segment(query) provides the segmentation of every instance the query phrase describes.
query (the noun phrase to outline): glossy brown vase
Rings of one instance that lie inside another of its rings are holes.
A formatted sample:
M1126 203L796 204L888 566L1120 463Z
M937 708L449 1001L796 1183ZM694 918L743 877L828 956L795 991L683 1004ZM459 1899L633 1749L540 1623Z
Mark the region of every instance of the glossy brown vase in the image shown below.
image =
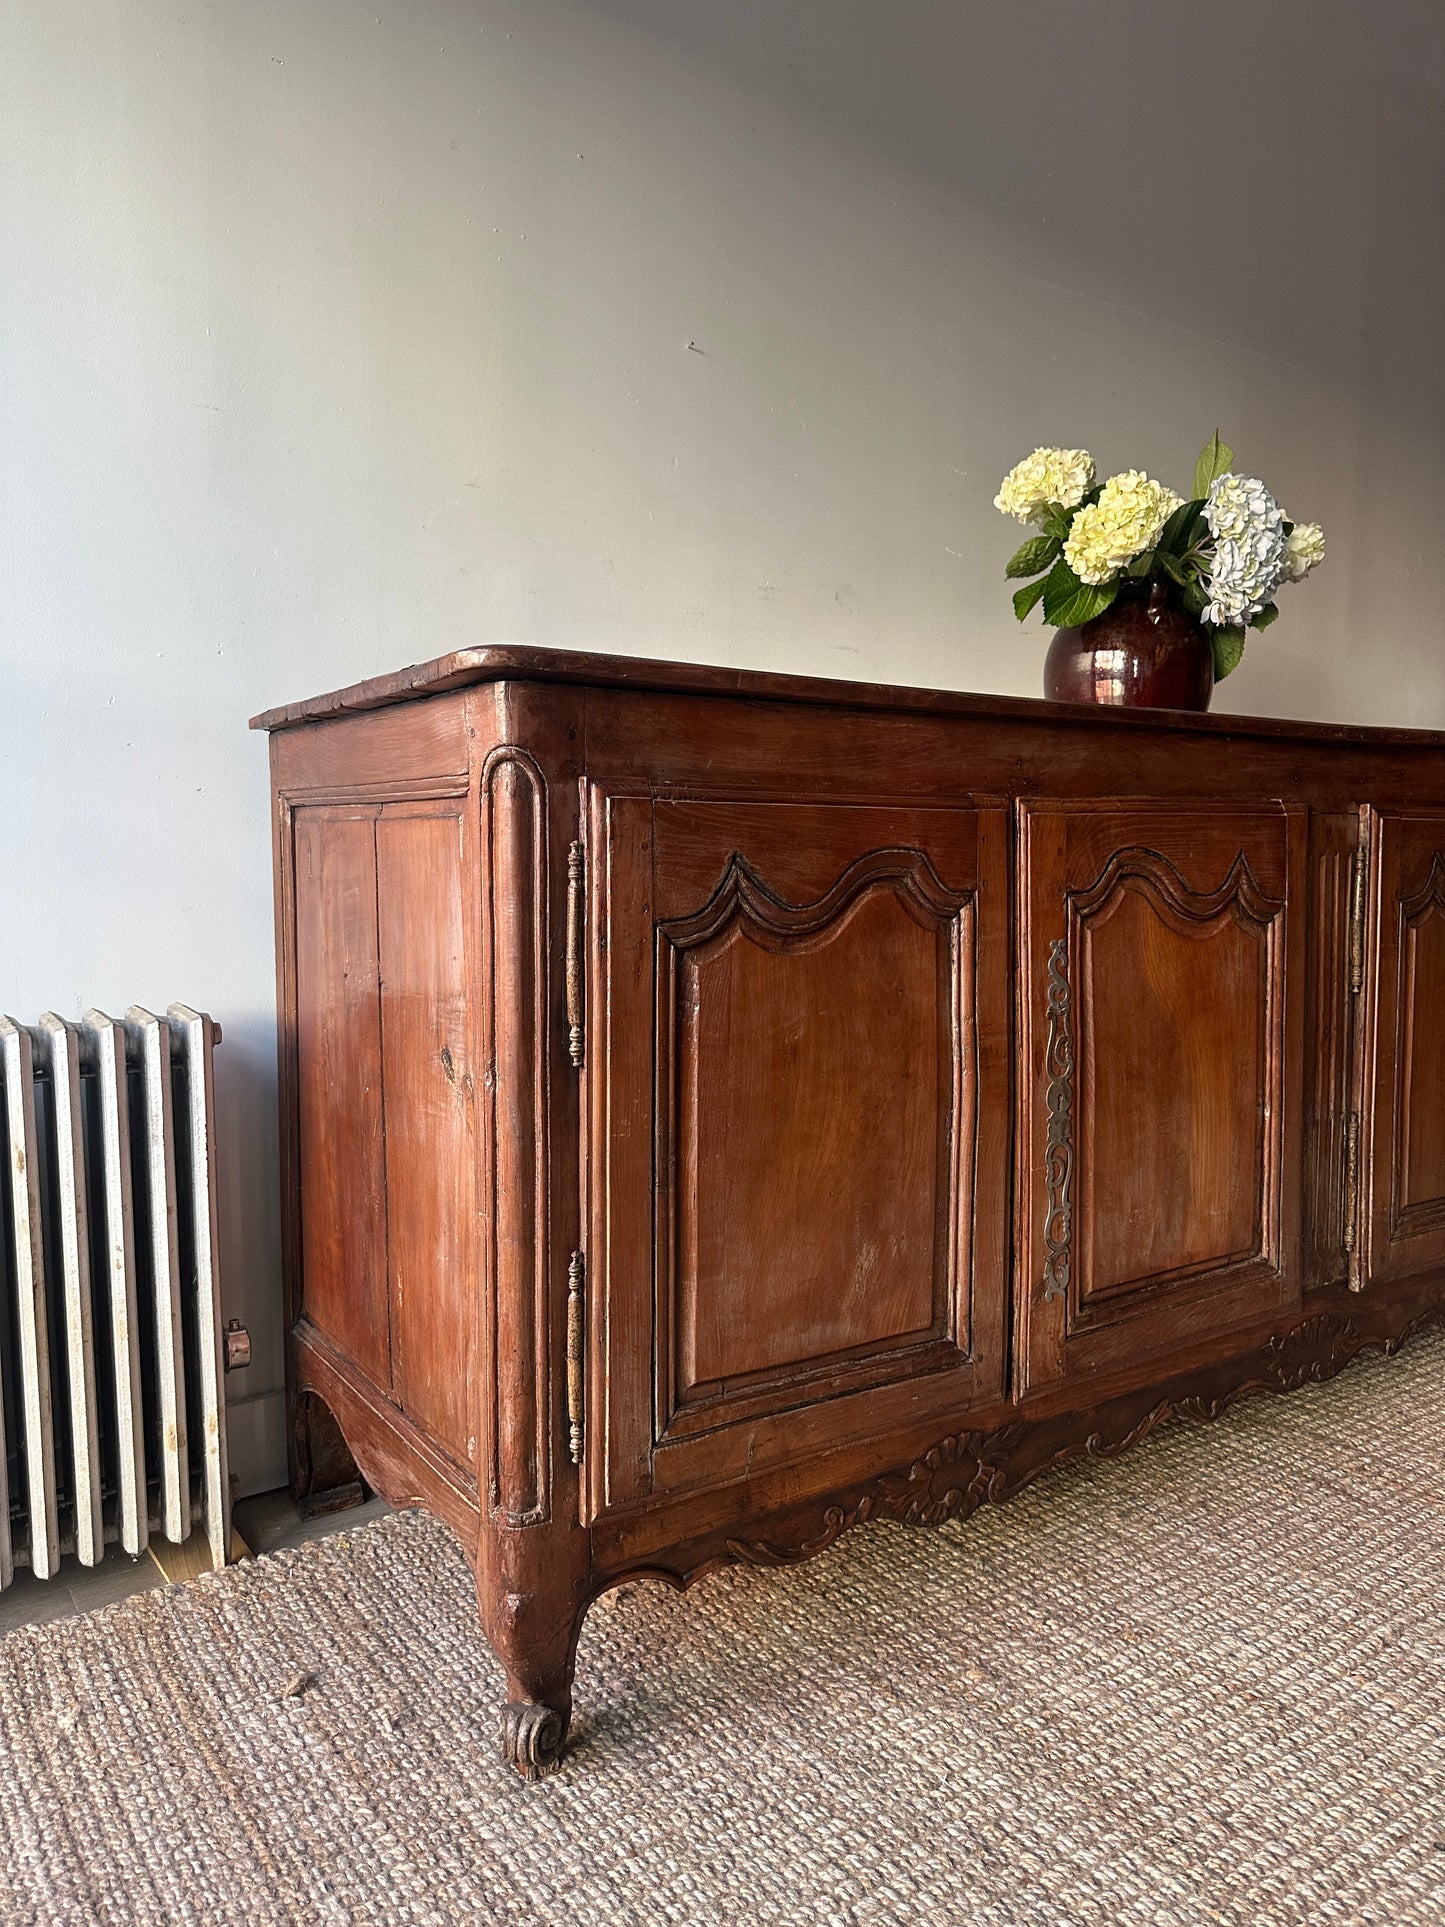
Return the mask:
M1209 708L1214 683L1212 642L1200 624L1171 603L1162 585L1155 585L1148 599L1121 601L1085 625L1057 630L1045 661L1044 690L1050 700L1202 711Z

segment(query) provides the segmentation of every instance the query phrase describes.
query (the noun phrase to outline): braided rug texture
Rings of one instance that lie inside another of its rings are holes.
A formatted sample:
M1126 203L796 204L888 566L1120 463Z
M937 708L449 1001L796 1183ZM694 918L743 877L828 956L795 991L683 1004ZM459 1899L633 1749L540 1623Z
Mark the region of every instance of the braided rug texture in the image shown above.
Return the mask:
M7 1923L601 1923L1087 1923L1097 1927L1430 1922L1445 1920L1445 1343L1438 1334L1287 1399L1249 1399L1211 1428L1170 1427L1122 1459L1055 1472L1008 1506L936 1532L867 1526L808 1567L722 1572L683 1599L647 1582L605 1599L589 1617L580 1655L574 1747L560 1776L526 1787L499 1763L493 1746L501 1677L476 1629L469 1570L447 1531L417 1514L398 1514L338 1537L0 1641L0 1908Z

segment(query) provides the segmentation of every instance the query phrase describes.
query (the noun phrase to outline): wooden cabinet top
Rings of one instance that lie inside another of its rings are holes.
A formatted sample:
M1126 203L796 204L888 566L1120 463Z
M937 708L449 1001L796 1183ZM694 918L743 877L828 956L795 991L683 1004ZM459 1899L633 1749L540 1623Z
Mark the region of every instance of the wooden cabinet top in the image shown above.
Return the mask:
M1445 747L1445 731L1369 727L1252 716L1106 708L943 690L851 681L518 645L458 649L427 662L264 711L252 719L252 728L274 731L437 695L471 685L503 681L544 681L604 688L728 697L748 700L977 719L998 718L1022 723L1117 727L1230 737L1262 737L1300 741L1429 747Z

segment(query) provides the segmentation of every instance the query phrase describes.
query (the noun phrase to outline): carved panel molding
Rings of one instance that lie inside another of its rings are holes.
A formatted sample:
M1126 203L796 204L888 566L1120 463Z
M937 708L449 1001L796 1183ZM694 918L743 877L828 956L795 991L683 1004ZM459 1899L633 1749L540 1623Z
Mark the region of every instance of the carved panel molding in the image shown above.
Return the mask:
M942 883L926 853L915 849L893 848L871 851L850 865L827 891L811 903L791 904L757 875L740 853L734 852L713 895L699 911L687 917L671 919L659 925L659 943L676 954L700 947L738 921L755 943L779 952L796 947L811 936L829 936L847 910L866 892L886 886L926 928L951 922L972 897L972 892L953 893Z
M1401 898L1400 909L1403 926L1407 929L1417 929L1432 911L1445 915L1445 853L1435 850L1429 872L1419 889Z
M1228 913L1242 924L1267 928L1285 907L1261 890L1243 850L1239 853L1221 885L1211 892L1194 891L1170 857L1148 848L1135 846L1113 852L1094 882L1086 890L1069 892L1070 911L1082 922L1090 922L1111 908L1125 887L1131 885L1143 894L1163 920L1182 934L1198 934Z

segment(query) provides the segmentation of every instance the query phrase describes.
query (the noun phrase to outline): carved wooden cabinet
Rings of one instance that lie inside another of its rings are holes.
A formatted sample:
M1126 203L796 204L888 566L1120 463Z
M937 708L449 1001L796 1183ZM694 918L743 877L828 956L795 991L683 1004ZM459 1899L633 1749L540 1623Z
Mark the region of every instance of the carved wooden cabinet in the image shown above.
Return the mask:
M553 1763L566 1735L575 1644L589 1601L630 1573L686 1583L722 1560L799 1560L869 1516L931 1524L1006 1497L1061 1456L1117 1451L1174 1411L1208 1418L1242 1390L1322 1378L1367 1345L1392 1348L1445 1304L1445 737L1168 713L1123 713L520 649L480 649L267 714L274 777L286 1260L294 1487L308 1506L342 1503L367 1483L446 1517L475 1561L482 1621L508 1676L503 1749L525 1773Z

